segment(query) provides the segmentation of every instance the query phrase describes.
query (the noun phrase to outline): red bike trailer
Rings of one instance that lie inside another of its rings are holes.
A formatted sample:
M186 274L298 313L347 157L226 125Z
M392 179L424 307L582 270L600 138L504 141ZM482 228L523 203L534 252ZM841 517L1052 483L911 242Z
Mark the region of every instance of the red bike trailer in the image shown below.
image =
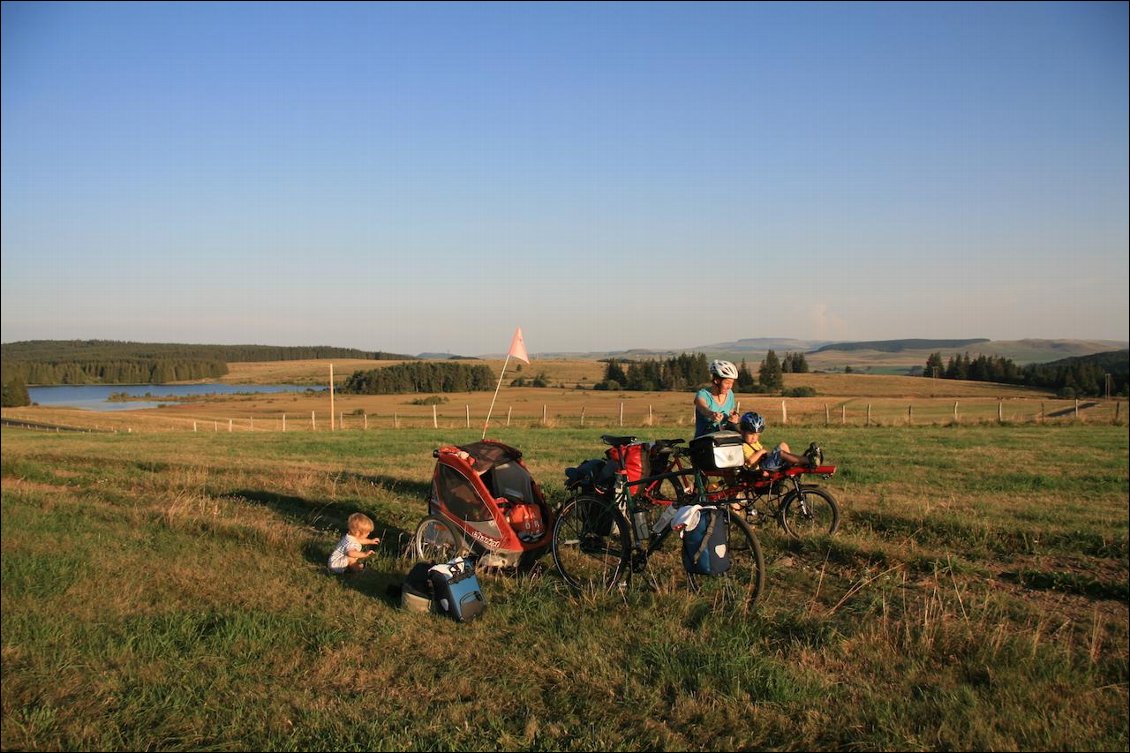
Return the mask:
M436 460L427 517L418 525L413 541L414 554L420 559L440 562L468 553L478 556L480 565L488 567L526 567L550 549L553 517L540 489L523 462L521 450L493 440L483 440L464 445L440 447L432 453Z

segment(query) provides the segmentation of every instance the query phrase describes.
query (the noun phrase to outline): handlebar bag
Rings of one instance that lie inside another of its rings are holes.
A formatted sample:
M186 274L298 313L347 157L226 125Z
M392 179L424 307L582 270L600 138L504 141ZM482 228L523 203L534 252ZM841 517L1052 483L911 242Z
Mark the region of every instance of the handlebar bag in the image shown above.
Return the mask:
M713 471L742 467L744 460L741 434L731 431L719 431L700 436L690 441L691 458L693 465L700 470Z

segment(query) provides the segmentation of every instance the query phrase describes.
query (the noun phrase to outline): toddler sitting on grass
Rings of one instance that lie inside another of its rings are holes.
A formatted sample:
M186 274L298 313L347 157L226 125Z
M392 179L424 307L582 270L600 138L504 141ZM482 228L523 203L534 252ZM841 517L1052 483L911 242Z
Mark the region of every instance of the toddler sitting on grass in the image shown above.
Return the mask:
M369 517L361 513L353 513L348 519L348 532L337 544L329 556L328 565L331 572L339 574L350 572L359 572L365 568L362 561L375 553L371 550L366 551L361 548L367 545L376 545L380 543L380 538L370 537L374 529L374 523Z

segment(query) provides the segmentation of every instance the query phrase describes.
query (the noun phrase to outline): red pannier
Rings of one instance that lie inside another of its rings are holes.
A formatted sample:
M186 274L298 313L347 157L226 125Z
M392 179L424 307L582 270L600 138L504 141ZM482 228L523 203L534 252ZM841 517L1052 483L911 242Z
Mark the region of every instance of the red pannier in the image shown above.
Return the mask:
M611 460L617 463L619 468L625 472L629 481L637 481L646 476L650 475L650 460L647 443L632 443L612 447L606 451L606 456Z

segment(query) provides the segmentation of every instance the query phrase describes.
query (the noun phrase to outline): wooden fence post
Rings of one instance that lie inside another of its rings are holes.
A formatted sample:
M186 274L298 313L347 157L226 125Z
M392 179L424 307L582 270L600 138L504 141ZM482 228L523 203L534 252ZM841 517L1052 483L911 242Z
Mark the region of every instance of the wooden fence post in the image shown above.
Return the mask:
M509 427L510 425L511 418L512 406L508 406L507 419L506 426Z
M311 411L311 430L316 432L316 420L315 411Z
M998 400L998 423L1003 423L1003 400Z
M547 425L547 406L543 403L542 426Z
M781 406L782 424L787 424L787 410L786 403L783 399L781 402Z
M908 406L908 410L907 419L908 425L912 425L912 404L911 404L909 405Z
M398 412L394 412L394 429L399 429L399 425Z
M865 426L870 426L871 416L871 404L868 402L867 406Z
M193 421L193 432L196 433L197 431L197 425L196 421Z
M470 428L470 417L469 404L465 404L466 414L466 428Z
M829 408L828 404L824 404L825 410L825 426L828 426L830 422L830 417Z
M953 420L955 424L959 421L958 412L958 401L955 401L953 409Z
M367 430L368 426L367 415L367 413L363 413L363 426L364 430Z
M438 428L438 422L436 405L432 404L433 412L433 428Z
M841 405L841 424L844 425L846 424L846 403Z
M282 432L286 432L286 415L285 411L282 415L282 422L281 424L282 428Z
M649 403L649 409L648 426L652 426L654 423L653 410L653 406Z
M1075 398L1074 405L1074 416L1075 420L1079 420L1079 400Z
M580 427L584 429L584 423L586 406L582 405L580 417Z
M250 423L250 431L254 431L254 418L252 417L249 419Z
M233 430L233 419L229 418L229 432L230 434Z

